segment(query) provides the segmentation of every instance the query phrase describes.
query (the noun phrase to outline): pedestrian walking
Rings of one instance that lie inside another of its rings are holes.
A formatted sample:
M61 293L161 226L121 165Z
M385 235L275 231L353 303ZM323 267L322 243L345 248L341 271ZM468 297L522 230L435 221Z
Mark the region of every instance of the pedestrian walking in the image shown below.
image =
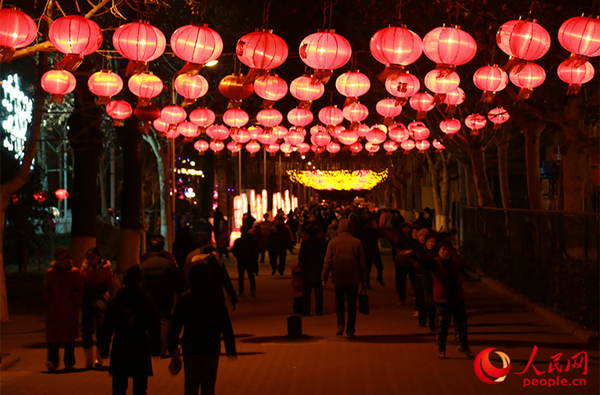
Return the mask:
M254 224L252 230L252 234L256 241L258 246L260 259L260 263L264 263L265 257L265 253L267 249L267 234L264 230L262 224ZM258 275L258 265L256 268L255 274ZM269 228L270 230L270 225Z
M285 225L283 216L279 215L275 218L274 226L270 229L268 237L268 244L269 258L272 269L272 276L278 271L280 275L284 274L286 259L286 255L287 251L292 245L291 233L288 227Z
M370 282L370 275L373 264L377 270L377 275L376 280L380 285L384 286L383 277L383 264L379 248L378 239L383 236L377 227L377 222L373 219L369 218L366 221L364 226L357 235L359 240L362 242L366 258L367 282L366 289L371 289Z
M224 254L226 258L229 259L229 254L228 250L230 243L230 239L229 241L230 236L229 227L227 219L223 217L219 224L218 232L216 241L217 245L217 250L219 254L219 258L222 258Z
M187 257L190 252L194 250L195 242L193 235L189 226L184 226L176 237L173 243L172 248L173 254L176 260L178 266L182 271Z
M256 287L254 274L258 269L259 248L256 239L250 233L249 226L243 225L241 229L241 237L235 240L232 250L233 255L236 257L238 269L238 295L243 295L244 291L244 276L247 271L250 286L251 297L256 295Z
M349 227L349 220L343 218L338 225L338 235L330 241L327 248L322 275L323 287L327 284L330 274L335 288L336 310L338 329L336 335L342 336L345 328L349 339L355 339L355 325L357 309L357 301L359 286L366 287L366 259L362 243L350 234ZM348 319L345 325L346 299L347 303Z
M48 307L46 322L46 338L48 353L46 365L48 371L55 371L59 364L59 348L62 343L64 347L64 364L66 370L72 369L76 362L74 351L75 341L79 334L79 309L84 293L84 285L79 269L73 266L70 253L66 248L62 247L54 253L54 259L51 263L51 268L47 270L43 285L43 291Z
M414 267L409 257L400 253L403 251L411 248L411 224L407 222L400 224L397 221L392 232L393 243L392 254L394 262L396 290L398 293L398 306L404 306L406 302L407 278L408 278L411 284L414 284Z
M327 248L327 244L319 238L316 228L309 228L307 232L307 239L301 243L300 250L298 256L298 263L302 273L303 295L303 304L302 315L310 315L311 309L311 293L314 289L315 299L315 310L317 315L323 315L323 287L321 277L325 257Z

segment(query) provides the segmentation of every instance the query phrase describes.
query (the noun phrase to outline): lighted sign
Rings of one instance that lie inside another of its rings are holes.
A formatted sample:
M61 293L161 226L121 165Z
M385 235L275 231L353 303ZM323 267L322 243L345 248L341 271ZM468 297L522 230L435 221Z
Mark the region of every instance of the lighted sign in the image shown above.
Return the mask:
M181 174L194 176L198 176L204 178L204 174L202 170L198 170L185 168L180 168L176 170L177 174Z
M2 128L7 132L7 136L3 142L4 146L15 153L15 157L19 160L23 158L24 145L27 138L28 127L32 120L33 106L33 101L29 98L21 91L20 86L19 78L17 74L13 74L8 76L2 83L3 96L2 99L2 106L5 110L7 114L6 118L2 120Z
M370 170L360 170L352 171L344 170L328 171L314 170L310 171L288 170L287 173L292 181L296 182L308 187L321 190L369 190L386 179L388 175L388 170L386 169L381 172L377 172Z

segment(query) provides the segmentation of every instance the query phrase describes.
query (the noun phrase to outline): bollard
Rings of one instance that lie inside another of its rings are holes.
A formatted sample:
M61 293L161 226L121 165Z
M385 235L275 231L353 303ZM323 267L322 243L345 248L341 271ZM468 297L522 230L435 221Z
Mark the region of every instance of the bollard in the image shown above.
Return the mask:
M286 336L287 337L301 337L303 336L302 331L302 320L301 316L297 315L288 315L287 318L287 328L288 332Z

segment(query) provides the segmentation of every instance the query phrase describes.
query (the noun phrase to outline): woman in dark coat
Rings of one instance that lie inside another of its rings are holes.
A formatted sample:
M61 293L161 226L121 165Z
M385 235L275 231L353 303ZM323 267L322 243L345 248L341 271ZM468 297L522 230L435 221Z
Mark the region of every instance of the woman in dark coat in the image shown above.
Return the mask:
M243 225L241 229L241 237L236 240L232 249L233 255L237 258L238 266L238 295L242 295L244 291L244 273L247 272L249 280L251 292L251 296L255 296L255 280L254 273L258 267L259 248L256 240L249 232L249 228L247 225Z
M302 315L310 315L311 305L311 292L314 288L315 298L315 309L317 315L323 315L323 288L321 278L325 255L327 250L327 243L319 238L316 228L309 228L307 232L307 239L301 243L300 250L298 256L298 264L302 274L303 296L303 304Z
M113 395L126 395L129 377L133 377L133 395L146 395L148 376L152 375L152 368L151 355L159 356L161 352L160 323L150 300L141 289L142 273L138 265L129 268L125 271L123 279L124 288L117 292L116 297L109 303L106 314L104 328L101 335L100 350L103 357L108 357L111 340L114 333L113 344L110 355L110 367L109 372L113 377Z
M59 344L64 343L64 357L65 369L71 369L75 364L75 357L74 353L75 341L79 333L79 309L84 293L84 284L79 270L72 265L70 252L64 247L56 251L51 267L46 273L43 285L44 296L48 305L48 311L46 323L46 338L48 350L48 358L46 365L49 371L54 371L58 367L59 359Z

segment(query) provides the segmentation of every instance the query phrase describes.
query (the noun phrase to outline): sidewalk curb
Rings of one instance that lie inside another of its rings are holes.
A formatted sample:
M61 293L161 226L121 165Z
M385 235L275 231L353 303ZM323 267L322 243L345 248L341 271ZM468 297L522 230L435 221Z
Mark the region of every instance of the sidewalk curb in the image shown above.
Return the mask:
M471 273L467 271L468 276L473 279L479 281L496 292L501 294L524 306L525 308L568 333L591 345L598 343L598 334L580 326L576 323L560 316L553 311L534 303L526 297L518 294L508 288L503 284L491 278L479 275L475 273Z
M0 370L3 371L13 366L19 362L20 361L20 357L16 355L9 355L6 357L2 358L2 362L0 365Z

